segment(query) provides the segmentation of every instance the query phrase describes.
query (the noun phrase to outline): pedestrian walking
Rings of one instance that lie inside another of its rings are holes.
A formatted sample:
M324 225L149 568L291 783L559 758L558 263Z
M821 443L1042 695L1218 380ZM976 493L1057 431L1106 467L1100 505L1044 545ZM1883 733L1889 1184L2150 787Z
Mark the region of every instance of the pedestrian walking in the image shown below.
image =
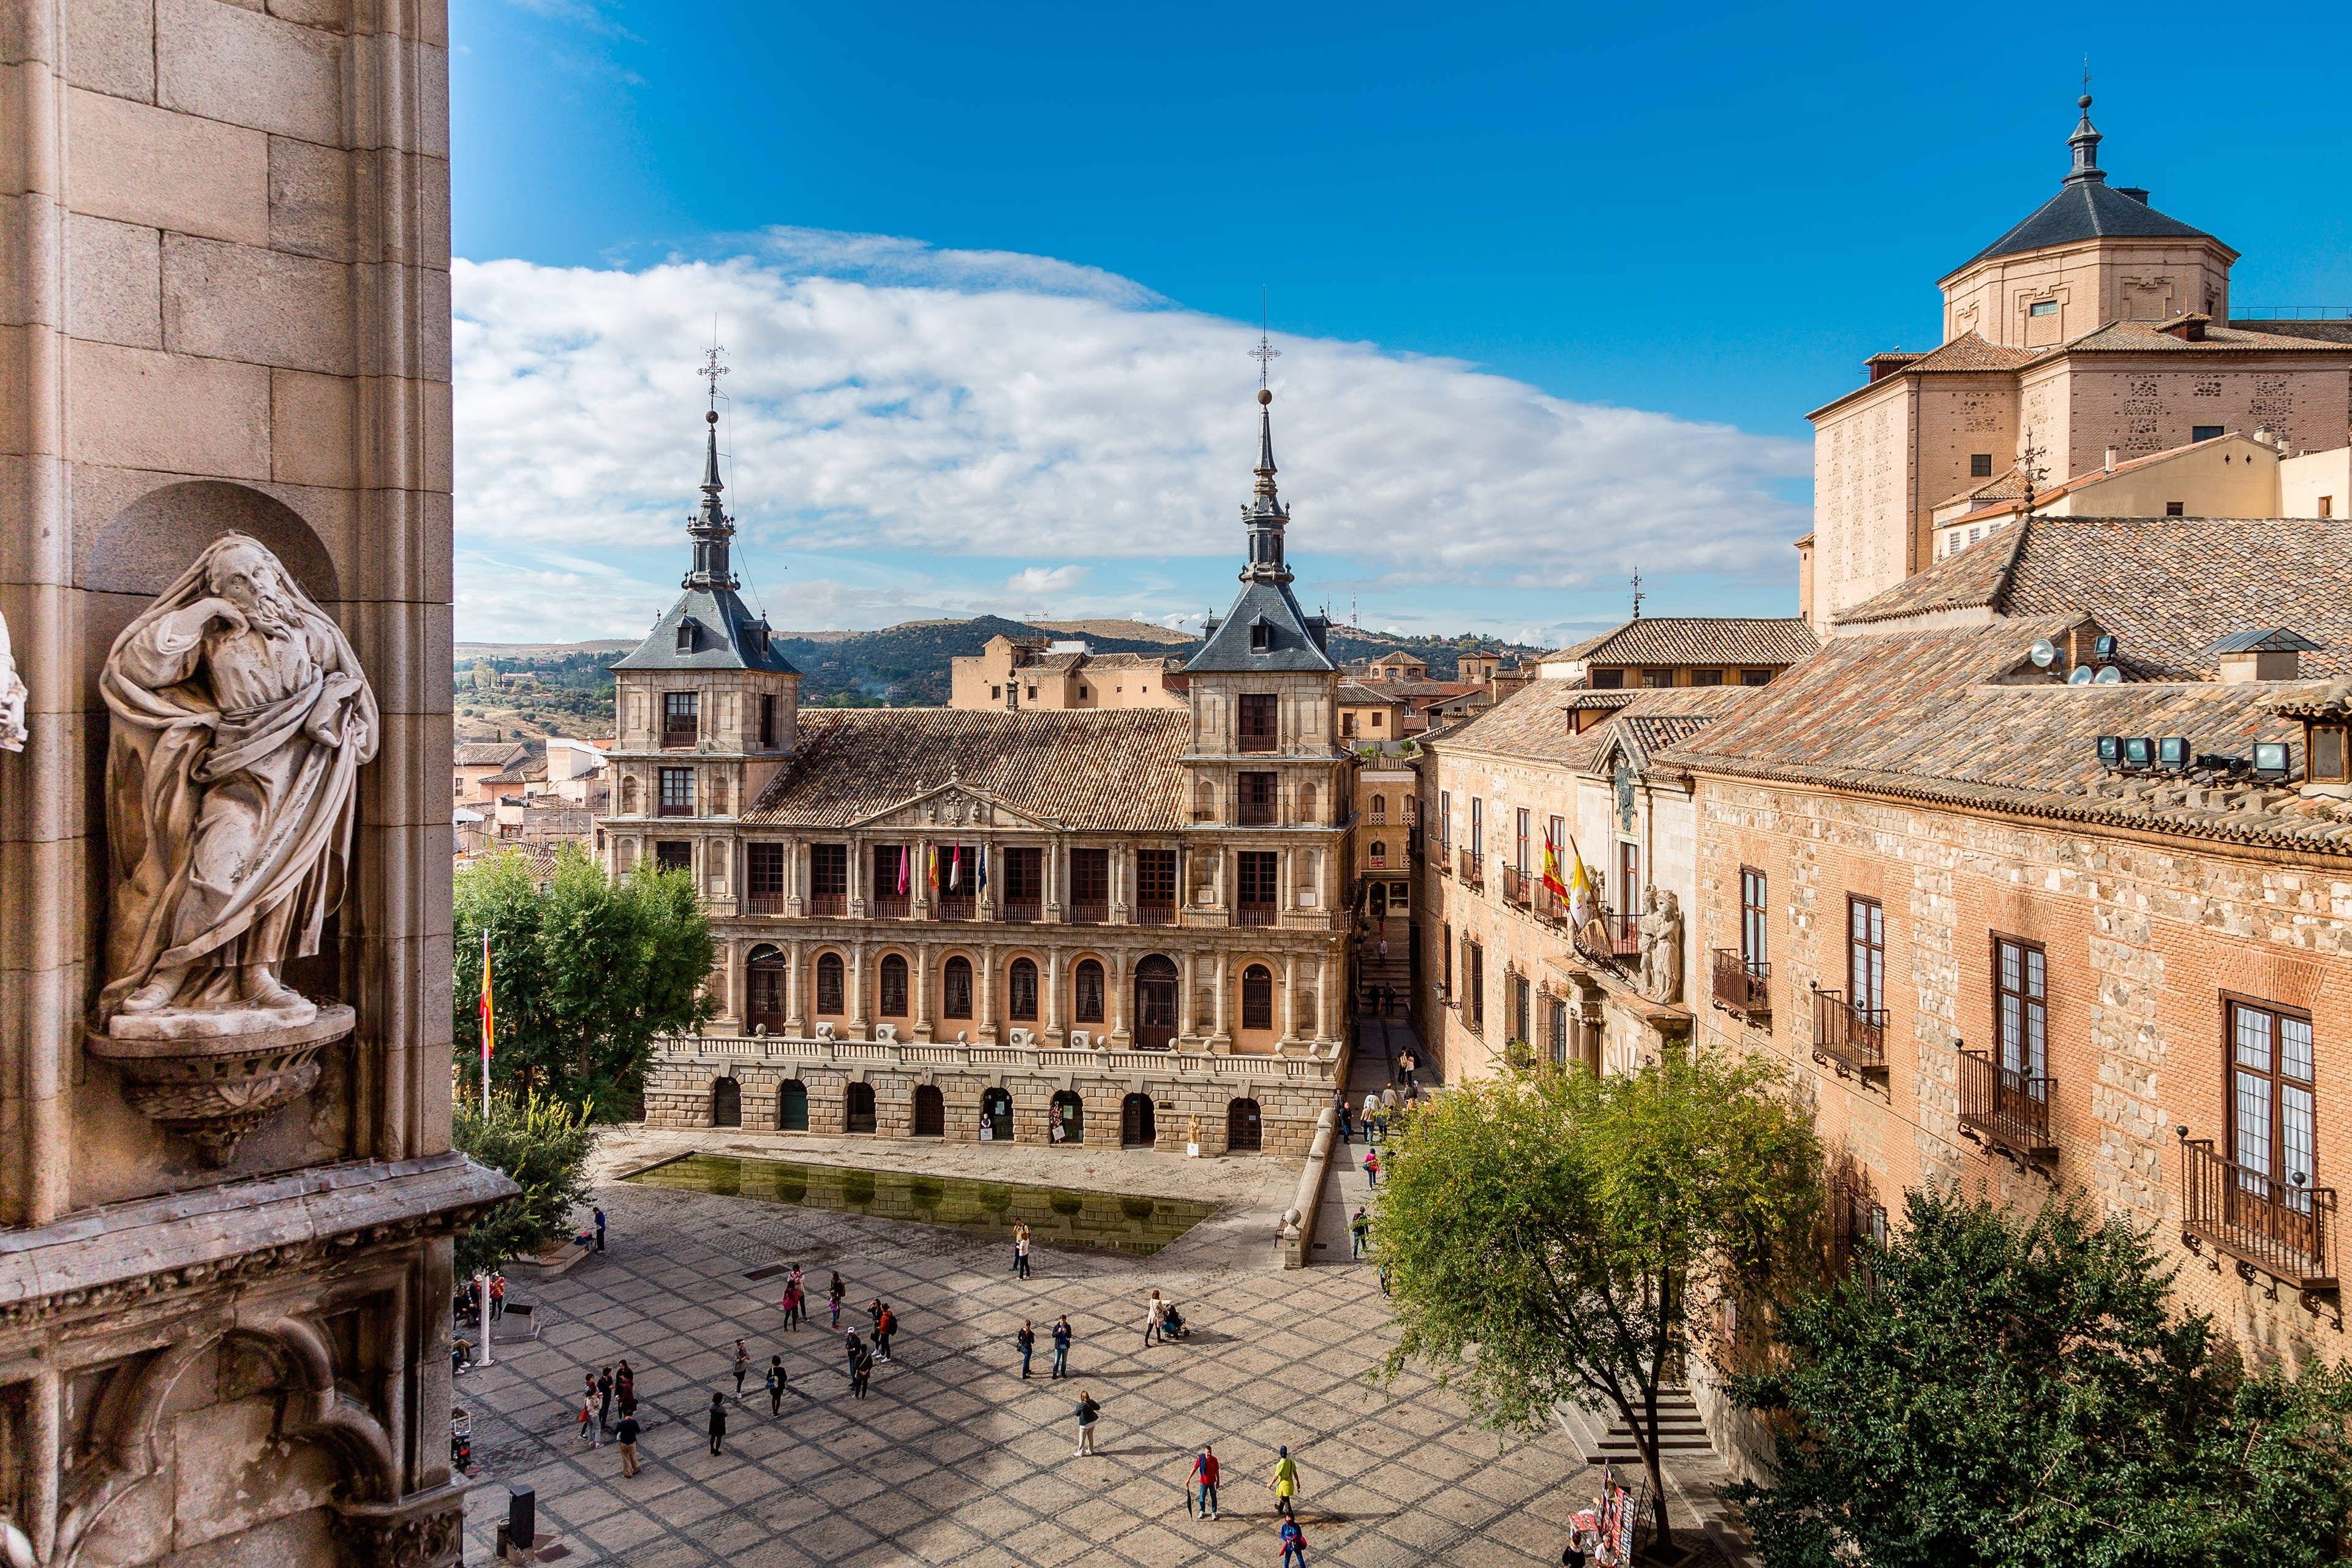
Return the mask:
M1391 1295L1390 1264L1384 1259L1379 1262L1377 1273L1378 1282L1382 1295L1385 1299Z
M1164 1321L1165 1306L1160 1290L1156 1289L1151 1291L1147 1306L1147 1321L1144 1328L1143 1343L1147 1347L1156 1342L1164 1342Z
M604 1211L599 1206L593 1209L593 1220L595 1237L594 1249L599 1255L606 1251L606 1237L607 1220Z
M1075 1458L1095 1455L1096 1429L1099 1417L1100 1407L1087 1391L1081 1389L1076 1410L1078 1430L1078 1439Z
M708 1426L710 1456L719 1456L722 1451L722 1442L727 1431L727 1414L723 1394L714 1393L709 1413Z
M508 1286L503 1274L493 1274L489 1282L490 1313L493 1321L502 1319Z
M783 1314L783 1327L788 1331L796 1330L803 1309L800 1285L795 1282L787 1282L780 1302Z
M1417 1087L1417 1072L1419 1064L1417 1055L1408 1047L1402 1054L1399 1059L1399 1066L1404 1080L1409 1087Z
M1343 1148L1351 1142L1353 1131L1352 1124L1351 1109L1343 1089L1335 1093L1335 1109Z
M751 1360L743 1339L739 1338L735 1342L735 1351L733 1367L736 1395L740 1400L744 1383L751 1363Z
M1026 1222L1017 1222L1013 1235L1013 1253L1009 1268L1017 1274L1022 1271L1024 1247L1029 1233Z
M1057 1319L1051 1336L1054 1349L1051 1374L1052 1379L1059 1380L1066 1376L1068 1354L1073 1338L1073 1331L1066 1315Z
M1031 1265L1031 1242L1026 1225L1020 1227L1015 1239L1015 1266L1018 1277L1025 1280L1032 1277Z
M1299 1479L1297 1463L1289 1455L1286 1445L1278 1448L1278 1458L1269 1485L1276 1499L1276 1510L1282 1517L1295 1521L1294 1500L1298 1489Z
M854 1326L846 1333L845 1342L845 1353L853 1380L856 1362L865 1352L865 1347L857 1331Z
M782 1400L787 1386L787 1375L780 1354L772 1355L772 1363L765 1374L765 1385L771 1397L772 1416L780 1415Z
M1361 1258L1368 1249L1368 1241L1370 1226L1367 1208L1360 1206L1351 1218L1350 1228L1352 1242L1351 1258Z
M1282 1545L1281 1568L1307 1568L1306 1545L1302 1531L1296 1519L1286 1519L1281 1528L1279 1536Z
M1024 1381L1031 1376L1031 1360L1035 1342L1035 1335L1031 1322L1025 1319L1014 1337L1021 1359L1021 1376Z
M614 1374L615 1393L621 1415L625 1417L634 1414L638 1406L635 1388L635 1373L630 1364L625 1357L615 1364Z
M829 1289L829 1306L832 1328L837 1331L840 1327L840 1315L845 1295L845 1286L837 1271L832 1274Z
M1380 1130L1378 1121L1380 1103L1377 1092L1368 1092L1362 1104L1361 1114L1368 1146L1374 1142Z
M594 1425L594 1399L592 1377L578 1411L578 1426L580 1437L590 1442L592 1447L602 1447Z
M612 1407L615 1384L612 1368L606 1367L602 1370L595 1383L598 1398L598 1410L597 1422L600 1437L609 1434L612 1423Z
M854 1398L863 1400L867 1396L876 1359L870 1349L861 1349L853 1362L852 1370L851 1391Z
M641 1432L640 1424L634 1415L624 1415L621 1418L616 1434L624 1477L633 1477L639 1472L640 1467L637 1457L637 1445Z
M1376 1150L1369 1148L1363 1161L1363 1168L1367 1176L1368 1188L1376 1189L1381 1168L1381 1163Z
M1192 1463L1191 1479L1197 1493L1198 1516L1204 1519L1218 1519L1218 1488L1219 1463L1210 1445L1204 1443Z
M876 1324L876 1341L877 1359L883 1363L889 1363L892 1359L890 1352L890 1342L898 1323L894 1310L886 1302L877 1316Z
M1384 963L1388 958L1388 942L1384 934L1378 938L1378 952L1381 961Z

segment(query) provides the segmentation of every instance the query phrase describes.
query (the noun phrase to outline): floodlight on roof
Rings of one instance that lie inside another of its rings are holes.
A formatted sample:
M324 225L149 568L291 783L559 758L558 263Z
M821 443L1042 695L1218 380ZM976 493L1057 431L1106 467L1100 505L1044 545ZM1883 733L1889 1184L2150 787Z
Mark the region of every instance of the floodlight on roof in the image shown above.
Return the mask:
M2094 648L2095 658L2101 664L2112 664L2116 657L2118 647L2118 638L2112 635L2101 635L2095 640Z
M2038 668L2050 669L2057 659L2057 648L2050 639L2042 638L2036 641L2029 650L2029 658Z
M2291 770L2291 747L2287 742L2257 742L2252 748L2252 771L2257 778L2268 780L2282 780L2288 776Z
M2222 753L2203 753L2197 756L2195 763L2198 770L2233 775L2244 772L2248 766L2248 760L2244 757Z
M2120 668L2111 664L2100 668L2093 679L2094 684L2102 685L2120 684L2124 677Z
M2167 736L2158 739L2157 759L2158 767L2167 772L2177 773L2187 771L2190 764L2191 753L2189 739L2180 736Z
M2094 680L2095 673L2089 665L2076 665L2068 677L2068 684L2076 686L2089 684Z
M2127 736L2123 739L2123 765L2125 771L2142 772L2153 769L2156 760L2156 743L2153 738L2142 736Z
M2122 764L2123 741L2119 735L2101 735L2096 739L2097 752L2102 765L2111 770L2118 770Z

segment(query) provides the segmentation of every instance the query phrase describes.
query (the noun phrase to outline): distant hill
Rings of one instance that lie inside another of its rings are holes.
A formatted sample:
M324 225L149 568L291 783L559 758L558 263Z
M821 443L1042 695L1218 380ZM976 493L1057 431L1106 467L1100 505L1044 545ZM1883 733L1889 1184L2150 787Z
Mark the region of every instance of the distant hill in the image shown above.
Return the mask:
M803 673L802 701L823 707L940 706L950 700L952 658L977 653L995 635L1084 638L1096 652L1126 652L1182 658L1199 644L1188 633L1138 620L1101 619L1027 623L990 615L965 620L925 620L863 632L816 631L779 634L776 644ZM459 643L453 669L459 740L532 739L553 733L586 736L609 733L613 721L612 664L636 644L625 638L570 644ZM1487 637L1395 637L1340 626L1330 632L1330 652L1343 663L1357 663L1401 649L1426 661L1433 679L1454 679L1464 653L1499 652L1507 657L1539 652Z

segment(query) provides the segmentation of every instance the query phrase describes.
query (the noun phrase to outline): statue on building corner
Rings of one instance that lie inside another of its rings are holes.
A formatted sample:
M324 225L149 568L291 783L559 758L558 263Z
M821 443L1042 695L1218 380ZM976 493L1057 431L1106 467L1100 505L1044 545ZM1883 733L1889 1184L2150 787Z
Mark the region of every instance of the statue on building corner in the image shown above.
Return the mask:
M0 751L21 752L28 737L25 715L29 693L14 663L10 635L5 616L0 616Z
M1645 910L1641 922L1642 962L1641 994L1654 1002L1671 1004L1680 1000L1683 921L1677 895L1671 891L1662 893L1653 885L1645 894Z
M106 779L107 825L114 872L106 974L89 1049L121 1070L127 1098L152 1120L195 1141L211 1164L225 1164L244 1135L316 1082L318 1048L351 1031L352 1009L301 996L282 977L285 963L318 952L324 925L345 894L360 767L375 756L382 728L376 702L350 641L258 540L226 532L116 638L99 681L112 719Z

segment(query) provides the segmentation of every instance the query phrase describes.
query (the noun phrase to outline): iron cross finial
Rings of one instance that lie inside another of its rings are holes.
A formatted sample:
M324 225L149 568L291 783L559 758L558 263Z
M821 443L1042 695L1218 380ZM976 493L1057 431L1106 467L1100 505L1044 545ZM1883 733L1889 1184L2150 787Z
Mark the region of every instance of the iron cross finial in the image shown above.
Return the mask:
M1633 589L1633 618L1636 620L1640 618L1642 603L1646 595L1642 589L1642 576L1637 569L1631 578L1631 585Z
M1250 356L1258 360L1261 365L1261 390L1267 388L1271 359L1280 356L1281 352L1272 347L1267 324L1269 318L1266 311L1265 290L1262 288L1262 328L1260 344L1248 352Z
M715 342L707 352L705 365L695 374L708 381L710 399L715 404L719 379L729 373L729 368L721 363L722 346Z

